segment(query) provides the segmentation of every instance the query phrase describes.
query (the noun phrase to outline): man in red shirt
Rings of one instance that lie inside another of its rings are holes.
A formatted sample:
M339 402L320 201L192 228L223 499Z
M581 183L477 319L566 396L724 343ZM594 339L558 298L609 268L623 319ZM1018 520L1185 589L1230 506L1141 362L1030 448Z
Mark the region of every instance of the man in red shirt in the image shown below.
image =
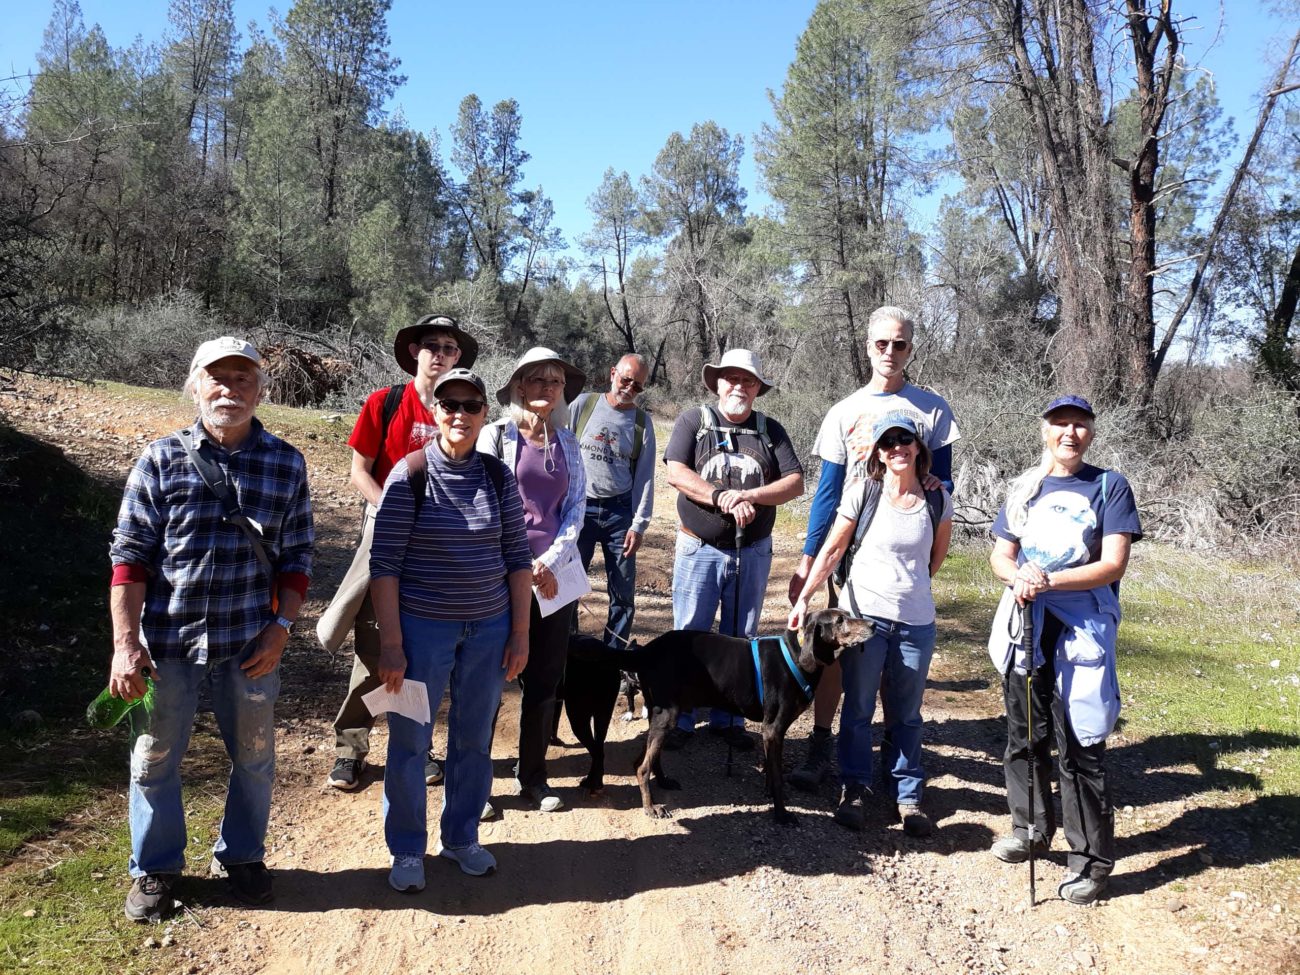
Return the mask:
M351 567L317 627L318 638L327 651L339 648L351 627L355 634L355 658L347 694L335 721L336 760L326 784L346 791L358 787L369 749L369 733L375 721L361 697L382 684L378 676L379 633L369 593L371 546L375 516L389 471L410 452L423 446L437 431L431 411L435 381L448 369L473 366L479 344L447 315L428 315L396 333L393 355L403 370L415 378L406 384L378 390L367 398L348 442L353 449L350 482L366 501L361 537ZM431 748L426 763L426 783L433 784L442 779L442 769Z

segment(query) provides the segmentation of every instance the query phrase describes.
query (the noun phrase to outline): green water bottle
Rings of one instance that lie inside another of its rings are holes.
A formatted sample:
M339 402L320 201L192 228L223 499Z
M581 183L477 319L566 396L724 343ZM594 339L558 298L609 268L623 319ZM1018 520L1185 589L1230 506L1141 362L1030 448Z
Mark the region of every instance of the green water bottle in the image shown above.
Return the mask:
M89 725L94 728L105 729L117 725L129 713L137 708L142 707L146 713L151 713L154 705L155 686L149 668L144 668L142 672L146 685L146 691L141 697L128 701L112 695L108 686L87 706L86 717Z

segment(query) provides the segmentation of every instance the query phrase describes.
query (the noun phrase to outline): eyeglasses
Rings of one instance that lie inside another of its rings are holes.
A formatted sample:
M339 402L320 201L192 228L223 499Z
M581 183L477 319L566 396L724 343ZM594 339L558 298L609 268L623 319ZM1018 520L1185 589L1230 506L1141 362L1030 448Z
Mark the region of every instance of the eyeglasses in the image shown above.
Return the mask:
M561 387L565 385L565 379L560 379L548 378L541 376L530 376L525 381L538 386L547 387Z
M892 350L896 353L900 353L906 351L910 344L909 340L897 339L892 340L884 339L878 339L871 342L877 353L884 354L892 345Z
M421 343L421 348L429 351L434 355L441 355L446 358L451 358L461 351L457 344L446 343L429 342L427 343Z
M483 411L487 404L484 400L471 400L439 399L438 403L439 407L448 414L454 414L460 412L470 415L476 415Z
M916 442L916 438L912 433L904 432L895 433L890 433L885 435L879 440L878 445L879 449L891 450L900 446L908 446Z
M760 383L756 377L748 373L738 372L736 373L725 373L721 377L727 384L734 387L738 386L747 388L756 386Z
M642 383L635 381L634 377L621 375L622 374L615 373L614 377L619 386L625 387L630 386L635 393L644 393L645 387Z

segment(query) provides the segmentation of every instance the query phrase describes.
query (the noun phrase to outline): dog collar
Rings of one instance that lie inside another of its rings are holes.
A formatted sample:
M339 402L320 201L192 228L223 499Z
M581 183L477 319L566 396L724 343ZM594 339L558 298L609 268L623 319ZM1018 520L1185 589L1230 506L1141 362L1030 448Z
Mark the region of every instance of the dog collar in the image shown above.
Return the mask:
M798 666L789 649L783 636L765 638L777 640L782 652L787 667L809 700L813 699L814 691ZM753 638L751 642L751 651L755 669L757 693L760 705L764 704L764 694L759 653L759 638Z

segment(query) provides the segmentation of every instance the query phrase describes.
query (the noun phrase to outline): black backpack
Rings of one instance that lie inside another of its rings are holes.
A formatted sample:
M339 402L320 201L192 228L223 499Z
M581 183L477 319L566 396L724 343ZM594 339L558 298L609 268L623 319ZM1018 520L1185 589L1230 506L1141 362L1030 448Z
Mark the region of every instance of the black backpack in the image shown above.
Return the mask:
M849 577L852 562L864 539L867 531L879 505L883 489L882 482L867 476L864 481L862 506L853 536L847 549L832 574L832 582L838 587L844 587ZM936 536L944 508L943 492L941 488L933 491L925 491L925 498L931 520L933 536Z
M424 447L409 453L405 458L408 468L408 482L413 493L414 509L414 520L418 520L426 498L427 478L427 460ZM499 510L503 510L503 501L505 482L505 466L497 457L479 451L479 456L496 493Z
M384 400L381 415L381 436L377 453L370 469L372 478L382 456L390 427L410 382L391 386L387 390Z

